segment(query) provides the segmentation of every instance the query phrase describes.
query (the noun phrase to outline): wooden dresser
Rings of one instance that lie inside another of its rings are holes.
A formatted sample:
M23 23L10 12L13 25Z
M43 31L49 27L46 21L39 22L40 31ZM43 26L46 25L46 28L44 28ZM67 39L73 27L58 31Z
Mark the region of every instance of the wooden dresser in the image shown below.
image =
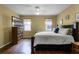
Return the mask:
M79 42L76 42L72 43L72 53L75 54L79 54Z

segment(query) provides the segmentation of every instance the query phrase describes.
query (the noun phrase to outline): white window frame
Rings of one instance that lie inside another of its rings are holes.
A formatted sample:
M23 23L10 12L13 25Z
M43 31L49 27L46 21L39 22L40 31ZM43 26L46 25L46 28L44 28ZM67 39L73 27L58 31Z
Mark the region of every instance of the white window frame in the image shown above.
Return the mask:
M45 30L48 31L52 31L53 28L52 19L45 19ZM51 28L48 28L49 25ZM50 24L47 24L48 23Z
M24 29L24 31L31 31L31 19L23 19ZM28 25L28 27L25 26ZM30 29L25 29L28 28Z

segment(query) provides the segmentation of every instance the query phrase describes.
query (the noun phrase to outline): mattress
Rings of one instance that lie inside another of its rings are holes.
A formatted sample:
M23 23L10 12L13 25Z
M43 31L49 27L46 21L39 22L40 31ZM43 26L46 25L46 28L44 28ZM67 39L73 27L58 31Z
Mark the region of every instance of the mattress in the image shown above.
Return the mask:
M62 44L71 44L71 42L74 42L74 39L72 35L66 35L52 32L39 32L34 35L35 38L34 42L34 46L35 46L39 44L53 44L57 45Z

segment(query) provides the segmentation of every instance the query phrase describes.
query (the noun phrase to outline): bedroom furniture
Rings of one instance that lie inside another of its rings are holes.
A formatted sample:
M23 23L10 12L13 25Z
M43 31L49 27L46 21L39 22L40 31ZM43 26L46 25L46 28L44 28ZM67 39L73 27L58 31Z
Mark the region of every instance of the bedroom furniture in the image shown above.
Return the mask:
M49 43L53 41L50 41L50 40L52 40L53 38L49 40L48 38L51 38L52 33L49 34L49 37L46 38L43 38L41 40L39 40L39 42L35 44L35 41L37 41L35 40L36 37L35 37L35 34L34 37L31 38L31 43L32 45L31 45L31 49L32 51L31 51L33 53L35 50L40 50L41 48L42 50L46 50L47 49L47 50L52 50L52 49L55 49L56 50L58 49L59 50L71 51L71 42L74 42L73 36L70 33L69 35L65 36L65 39L64 40L62 40L62 37L64 38L63 36L61 37L59 36L61 39L59 39L57 44L55 43L57 41L53 42L53 44L51 43L51 44L47 44L49 42ZM62 26L63 28L71 28L72 29L73 25L64 25L64 26ZM47 41L47 43L44 44L43 42L44 42L44 41L42 41L43 44L39 44L39 42L41 43L41 40L45 39L45 42ZM63 42L61 43L61 41L64 41L64 40L69 40L69 41L67 41L67 43L66 42ZM68 44L69 41L72 41ZM48 39L49 41L46 40L46 39ZM69 37L72 37L69 39ZM64 43L66 43L65 45ZM55 37L55 38L57 38ZM66 37L68 37L66 38ZM56 33L57 34L57 33ZM47 34L48 35L48 34ZM46 36L46 35L45 35ZM38 36L39 37L39 36ZM43 36L42 36L43 37ZM53 36L54 37L54 36ZM49 42L50 41L50 42ZM60 42L60 43L59 43ZM59 43L59 44L58 44Z
M17 44L18 40L18 28L16 27L12 27L12 44Z
M34 49L33 44L34 46L34 41L35 37L31 37L31 54L35 53L34 52Z
M60 45L52 44L46 44L48 45L44 44L39 44L35 46L33 46L34 44L35 37L31 37L31 52L33 55L34 51L39 50L62 50L68 52L66 53L71 53L71 46L72 48L71 44L58 44Z
M79 22L76 22L75 24L76 28L73 29L73 35L76 42L79 41Z
M34 47L38 45L61 45L72 44L70 43L75 41L74 40L72 36L70 35L63 34L57 33L55 33L51 31L52 32L39 32L34 35L35 39L34 40L34 46L33 44Z
M19 40L23 38L23 21L16 17L12 16L12 44L16 44L18 41Z
M72 53L79 54L79 42L73 42L72 45Z

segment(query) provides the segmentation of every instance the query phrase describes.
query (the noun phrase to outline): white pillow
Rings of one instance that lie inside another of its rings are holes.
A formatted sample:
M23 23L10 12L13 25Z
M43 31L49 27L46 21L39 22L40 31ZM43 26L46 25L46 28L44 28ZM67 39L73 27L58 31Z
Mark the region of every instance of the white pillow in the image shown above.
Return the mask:
M67 35L69 31L69 28L60 28L58 33Z
M53 33L55 30L55 28L53 28Z

